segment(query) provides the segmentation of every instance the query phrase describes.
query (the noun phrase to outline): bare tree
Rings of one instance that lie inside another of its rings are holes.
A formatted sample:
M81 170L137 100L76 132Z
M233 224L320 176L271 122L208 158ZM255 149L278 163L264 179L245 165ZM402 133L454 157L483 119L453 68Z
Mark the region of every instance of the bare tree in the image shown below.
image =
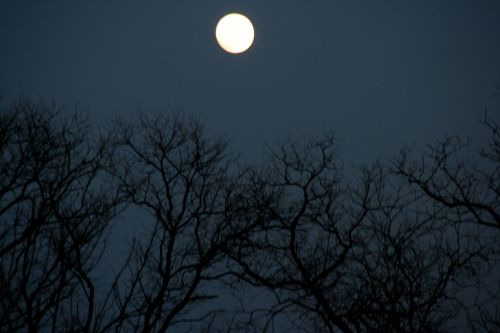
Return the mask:
M467 313L472 331L491 332L498 330L499 290L485 279L493 276L498 263L500 167L500 130L493 121L484 121L492 135L488 147L470 152L465 141L453 137L431 148L415 162L410 150L404 150L393 165L374 163L347 178L336 152L336 139L332 132L312 142L289 141L269 150L269 159L263 167L242 169L224 141L207 138L199 121L178 114L116 122L107 136L95 136L87 121L77 114L67 117L54 106L22 101L0 112L0 331L105 332L155 332L178 331L228 332L277 331L280 326L291 332L450 332L459 313ZM116 214L125 207L143 212L135 223L138 231L108 289L99 284L97 266L106 248L106 235ZM472 305L464 303L464 293L477 295ZM250 299L263 294L264 301L254 307ZM230 306L221 304L228 294L235 295Z
M370 197L368 212L360 241L362 245L355 250L351 290L356 290L356 294L361 305L357 310L357 331L382 332L438 332L455 331L454 322L462 309L460 295L462 291L479 288L475 277L480 273L486 262L485 258L492 255L492 244L482 240L480 230L474 226L469 227L460 225L449 220L439 208L427 202L418 192L402 183L379 165L364 170L362 191L354 191L359 198Z
M448 214L452 209L455 213L455 219L459 222L475 222L482 225L495 228L500 228L500 130L497 124L489 119L485 119L484 124L491 133L491 138L487 147L474 151L470 148L470 142L459 137L450 137L433 146L429 146L427 152L417 159L411 159L411 150L405 149L401 152L400 157L395 164L396 172L400 175L410 184L419 188L425 195L444 207L449 208Z
M296 313L295 325L300 329L308 329L316 330L320 327L333 331L334 326L348 331L345 315L349 310L349 304L339 304L339 308L334 310L323 290L323 286L336 287L336 276L342 276L347 255L353 246L361 217L349 224L337 223L343 216L342 198L345 194L339 183L340 175L338 163L334 155L334 135L329 135L324 140L310 144L301 149L292 141L271 152L270 166L259 173L254 173L249 181L253 184L253 191L249 194L253 206L248 211L253 213L255 219L260 221L259 227L247 241L241 252L228 254L240 265L240 270L235 272L236 276L254 286L264 286L272 291L276 299L276 304L271 310L265 329L269 329L275 316L281 311L292 311ZM323 323L318 328L318 320Z
M426 152L416 157L411 149L404 149L393 165L395 173L401 177L402 181L416 190L423 199L436 207L441 217L446 219L462 228L472 225L477 225L480 229L479 239L498 244L500 225L500 127L492 120L485 117L483 124L490 135L488 143L485 147L479 148L473 147L470 141L454 136L427 147ZM471 328L475 331L494 332L500 330L500 284L499 273L500 253L497 246L496 250L488 250L488 269L484 269L481 275L477 277L477 285L481 287L473 296L474 304L464 305L467 309Z
M159 116L152 119L143 117L137 122L128 123L121 121L117 127L115 160L110 169L121 191L128 196L131 203L149 214L142 225L145 234L138 236L122 272L115 281L112 293L107 296L112 309L100 328L102 332L110 330L131 332L163 332L173 327L189 330L204 321L208 321L219 313L219 309L203 306L206 302L219 296L213 288L226 273L224 252L244 234L249 227L237 220L233 215L238 213L238 169L228 155L225 141L206 139L199 122L183 118L179 115L169 116Z
M107 226L115 214L118 201L100 176L102 161L107 155L106 146L91 139L88 124L78 113L66 118L62 110L55 105L37 104L22 100L1 110L0 123L0 331L12 332L65 331L89 331L93 320L95 300L95 288L92 274L105 246L104 237Z
M458 291L469 283L468 275L477 271L485 250L473 230L462 230L445 219L428 204L421 201L417 193L388 175L386 170L379 164L363 169L359 186L344 185L339 162L335 155L335 136L329 134L324 138L301 147L296 143L289 141L271 152L269 167L251 177L249 181L254 187L248 193L250 205L246 212L258 222L258 227L242 245L242 250L227 254L239 265L234 274L239 280L258 288L265 288L274 294L274 304L268 308L264 329L268 330L277 316L285 313L299 331L359 332L440 332L445 330L446 320L456 315L460 308L460 303L455 301Z

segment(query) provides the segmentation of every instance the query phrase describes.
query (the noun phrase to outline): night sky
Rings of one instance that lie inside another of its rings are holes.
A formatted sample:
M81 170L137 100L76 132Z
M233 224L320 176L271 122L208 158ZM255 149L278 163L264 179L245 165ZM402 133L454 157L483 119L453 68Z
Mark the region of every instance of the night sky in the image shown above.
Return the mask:
M443 137L456 134L472 138L474 142L484 140L488 134L480 123L486 109L490 118L500 122L500 55L500 0L220 0L106 1L40 1L0 0L0 91L4 101L26 96L34 100L55 101L70 111L76 107L87 111L95 124L107 124L113 117L164 112L179 109L198 116L205 123L210 135L222 135L230 141L232 150L241 154L246 161L260 157L265 143L275 143L290 137L309 138L331 129L340 137L340 155L345 162L357 164L395 155L404 145L432 143ZM241 12L253 22L256 34L253 46L241 55L228 54L221 49L215 40L215 28L219 19L230 12ZM119 229L117 239L127 232Z
M76 105L87 110L98 122L121 114L166 111L177 106L200 117L214 135L225 135L232 143L233 149L250 158L260 154L264 142L272 142L291 137L308 137L332 128L342 140L341 152L344 159L352 161L368 161L380 156L396 153L405 144L431 142L446 135L459 134L474 137L480 136L483 129L479 123L487 106L490 116L498 119L499 102L493 96L500 77L500 1L496 0L437 0L279 1L189 1L3 1L0 6L0 85L4 99L24 95L34 99L53 99L71 109ZM216 43L214 32L218 19L230 12L240 12L252 19L256 32L255 43L248 52L236 56L224 52Z

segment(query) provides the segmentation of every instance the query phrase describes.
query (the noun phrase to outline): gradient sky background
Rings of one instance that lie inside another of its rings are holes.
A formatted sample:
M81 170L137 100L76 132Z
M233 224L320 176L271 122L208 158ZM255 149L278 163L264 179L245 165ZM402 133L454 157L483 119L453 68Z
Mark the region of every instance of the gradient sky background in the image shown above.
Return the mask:
M500 98L494 96L500 86L500 0L248 0L54 1L0 0L0 89L7 100L23 95L36 99L54 99L72 109L75 104L88 110L94 121L104 122L117 115L134 115L141 109L146 113L169 109L176 105L201 117L211 135L225 135L232 143L232 148L248 160L260 156L264 142L275 142L288 136L309 137L332 128L342 140L340 147L341 157L347 162L368 162L380 156L393 156L404 145L430 143L447 135L458 134L484 140L485 130L479 123L487 106L490 116L500 122ZM256 32L255 44L248 52L236 56L225 53L216 43L214 31L218 20L228 12L240 12L252 19Z
M87 109L97 119L107 119L113 115L166 110L175 105L200 116L212 133L226 135L233 143L233 149L252 159L261 152L263 142L273 142L291 136L312 136L325 129L333 129L343 141L341 151L343 158L352 161L368 161L381 155L396 153L401 146L415 142L428 143L444 135L459 134L475 137L484 132L479 122L488 106L490 116L498 119L500 112L499 101L494 99L495 82L500 82L500 0L342 0L280 0L240 0L86 1L33 1L1 0L0 5L0 84L4 97L13 98L22 94L34 98L53 99L72 108L75 103ZM216 43L214 33L218 19L230 12L241 12L252 20L256 30L256 42L246 54L236 56L225 53Z

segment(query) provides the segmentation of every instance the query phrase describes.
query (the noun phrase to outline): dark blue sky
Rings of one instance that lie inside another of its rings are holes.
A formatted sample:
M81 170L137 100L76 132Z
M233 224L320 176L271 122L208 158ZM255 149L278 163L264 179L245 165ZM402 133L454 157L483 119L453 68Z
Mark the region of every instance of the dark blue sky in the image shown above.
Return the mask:
M74 103L87 108L95 118L105 119L121 113L132 114L142 108L147 112L165 110L175 104L199 114L213 134L223 134L233 141L233 148L254 157L264 142L284 139L286 135L309 136L331 127L343 140L341 151L345 159L356 161L372 159L380 155L396 153L402 145L414 142L427 143L448 134L480 136L483 128L477 123L488 105L490 115L499 118L499 101L494 99L495 83L500 81L500 0L368 0L318 1L294 0L200 1L180 0L146 1L35 1L1 0L0 5L0 85L4 95L11 98L21 94L37 98L52 98L71 107ZM230 12L242 12L253 21L256 31L255 43L248 53L237 56L224 53L215 42L214 30L219 18Z

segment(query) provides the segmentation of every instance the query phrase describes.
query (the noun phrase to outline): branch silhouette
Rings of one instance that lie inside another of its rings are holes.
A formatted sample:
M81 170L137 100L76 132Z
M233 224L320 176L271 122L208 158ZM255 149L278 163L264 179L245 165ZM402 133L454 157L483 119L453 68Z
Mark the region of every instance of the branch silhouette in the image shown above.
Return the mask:
M497 123L485 118L484 125L491 135L487 146L472 150L469 141L457 137L447 138L421 152L405 148L393 162L376 161L349 173L338 156L337 137L330 131L314 140L289 140L268 148L268 156L261 166L243 166L224 140L206 136L201 122L177 112L150 117L142 116L129 121L119 119L102 131L96 131L81 113L68 114L58 105L20 101L0 108L0 332L278 332L453 332L463 316L473 332L496 332L499 328L498 254L500 202L500 131ZM107 238L119 229L118 218L133 210L138 217L129 221L137 230L123 258L112 258L120 268L104 278L102 258L110 254Z

